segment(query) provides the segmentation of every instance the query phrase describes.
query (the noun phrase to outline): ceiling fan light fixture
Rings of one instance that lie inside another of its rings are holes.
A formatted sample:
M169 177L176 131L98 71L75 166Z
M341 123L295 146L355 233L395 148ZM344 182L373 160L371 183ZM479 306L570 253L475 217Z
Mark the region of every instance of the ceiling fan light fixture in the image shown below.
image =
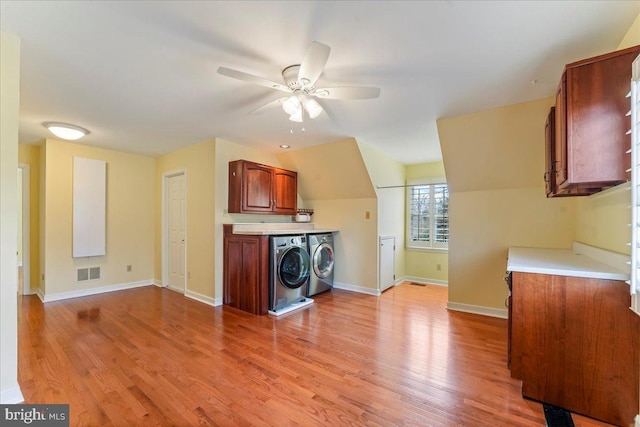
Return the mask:
M302 123L303 121L303 119L302 115L303 109L302 108L298 108L295 112L290 115L289 120L295 122Z
M322 113L323 110L319 103L314 99L309 98L305 101L304 106L304 107L308 114L311 119L315 118Z
M42 124L56 136L63 139L68 140L76 140L90 133L88 130L81 127L69 124L56 122L46 122Z
M292 115L300 108L300 102L296 95L290 97L284 102L282 104L283 109L287 114Z

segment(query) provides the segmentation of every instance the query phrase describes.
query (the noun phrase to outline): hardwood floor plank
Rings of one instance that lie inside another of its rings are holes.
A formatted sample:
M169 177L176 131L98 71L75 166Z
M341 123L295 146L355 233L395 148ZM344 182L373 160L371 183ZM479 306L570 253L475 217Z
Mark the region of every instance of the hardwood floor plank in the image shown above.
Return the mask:
M542 426L545 422L541 404L521 398L520 382L512 379L506 365L506 320L446 311L447 287L429 285L418 287L404 284L388 290L378 297L337 290L315 296L315 303L307 309L281 318L253 315L226 306L214 308L154 286L42 304L36 296L19 297L19 382L27 403L70 403L71 425L104 426L152 425L289 426L351 425L356 426ZM576 415L576 426L593 427L607 425Z

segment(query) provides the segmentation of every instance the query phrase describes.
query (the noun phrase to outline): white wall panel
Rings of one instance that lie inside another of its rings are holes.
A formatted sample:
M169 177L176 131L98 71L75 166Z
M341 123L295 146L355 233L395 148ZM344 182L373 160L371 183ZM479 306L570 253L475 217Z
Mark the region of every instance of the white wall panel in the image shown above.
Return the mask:
M106 254L106 161L74 157L73 186L73 257L102 256Z

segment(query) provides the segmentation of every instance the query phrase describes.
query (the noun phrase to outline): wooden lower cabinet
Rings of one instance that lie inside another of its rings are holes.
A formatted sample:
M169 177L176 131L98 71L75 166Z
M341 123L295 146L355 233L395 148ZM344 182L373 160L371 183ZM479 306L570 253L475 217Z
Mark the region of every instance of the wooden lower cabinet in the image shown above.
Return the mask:
M241 235L233 234L231 224L225 224L223 249L224 253L223 278L223 304L254 314L265 315L268 311L269 245L269 237L261 235Z
M639 407L639 365L640 317L629 309L631 303L628 284L620 281L513 272L512 277L510 331L510 367L512 377L522 380L522 393L525 397L555 405L565 409L620 426L631 425Z

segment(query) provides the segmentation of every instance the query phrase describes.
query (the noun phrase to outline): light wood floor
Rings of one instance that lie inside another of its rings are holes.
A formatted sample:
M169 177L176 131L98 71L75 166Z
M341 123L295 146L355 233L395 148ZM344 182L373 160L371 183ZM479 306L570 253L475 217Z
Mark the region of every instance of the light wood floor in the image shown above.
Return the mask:
M545 426L541 404L522 399L519 382L511 379L506 366L506 320L446 311L446 287L402 284L377 297L337 290L316 296L311 308L283 317L255 316L227 307L214 308L155 286L42 304L36 295L19 297L19 382L27 403L70 403L71 425L109 426L148 425L285 426L289 425L476 426ZM606 426L586 418L573 416L577 426Z

